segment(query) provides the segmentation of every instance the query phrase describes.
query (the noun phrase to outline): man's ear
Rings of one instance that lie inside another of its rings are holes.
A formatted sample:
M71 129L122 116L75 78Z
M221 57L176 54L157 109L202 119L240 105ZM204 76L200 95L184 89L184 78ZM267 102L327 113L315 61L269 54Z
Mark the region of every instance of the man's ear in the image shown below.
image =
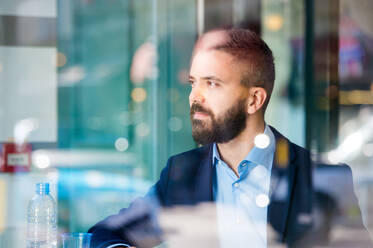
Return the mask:
M247 107L247 113L252 115L262 108L267 98L267 93L265 89L261 87L252 87L249 89L249 93Z

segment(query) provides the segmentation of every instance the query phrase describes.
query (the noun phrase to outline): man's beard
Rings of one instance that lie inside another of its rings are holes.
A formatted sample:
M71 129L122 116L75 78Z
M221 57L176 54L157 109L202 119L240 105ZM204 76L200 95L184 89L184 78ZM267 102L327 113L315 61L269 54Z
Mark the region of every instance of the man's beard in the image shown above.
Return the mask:
M247 112L246 111L246 99L241 99L235 104L231 107L219 118L215 118L214 114L209 110L204 108L196 102L191 106L190 115L191 113L192 133L193 139L199 144L205 145L213 142L220 143L224 143L228 142L236 137L245 129L246 125ZM209 115L210 119L201 120L199 119L193 119L194 112L200 112Z

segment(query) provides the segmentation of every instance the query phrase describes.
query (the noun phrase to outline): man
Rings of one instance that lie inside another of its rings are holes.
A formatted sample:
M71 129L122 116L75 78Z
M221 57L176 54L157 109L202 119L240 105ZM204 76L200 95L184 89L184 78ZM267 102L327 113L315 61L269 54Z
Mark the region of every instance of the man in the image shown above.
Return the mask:
M170 157L162 172L159 180L151 190L156 196L161 206L193 205L203 202L216 202L216 208L219 242L222 247L269 247L269 231L273 229L277 232L277 240L290 246L305 245L306 235L312 226L312 195L311 168L308 151L292 143L264 121L264 116L273 88L275 77L275 70L272 52L262 39L251 31L241 29L212 30L198 39L194 49L190 70L190 79L191 90L189 98L193 139L203 147ZM150 230L154 233L159 233L154 226L153 216L145 211L139 211L142 207L141 203L135 203L128 209L124 209L117 215L111 216L89 229L93 234L93 247L119 247L124 244L147 246L136 241L139 236L132 230L139 229ZM130 210L138 210L135 214L129 215Z

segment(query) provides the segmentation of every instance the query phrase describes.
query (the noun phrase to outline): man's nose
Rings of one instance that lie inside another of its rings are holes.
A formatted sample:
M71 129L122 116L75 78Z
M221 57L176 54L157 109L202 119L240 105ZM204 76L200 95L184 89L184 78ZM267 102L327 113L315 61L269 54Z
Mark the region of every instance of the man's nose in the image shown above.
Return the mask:
M192 104L194 102L203 103L205 101L204 90L199 86L194 86L191 91L189 97L190 104Z

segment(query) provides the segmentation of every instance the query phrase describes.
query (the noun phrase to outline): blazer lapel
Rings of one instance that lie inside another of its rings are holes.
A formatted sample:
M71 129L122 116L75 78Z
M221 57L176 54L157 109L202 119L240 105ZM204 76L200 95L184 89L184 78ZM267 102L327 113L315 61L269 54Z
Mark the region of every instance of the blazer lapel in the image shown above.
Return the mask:
M296 170L295 160L296 158L293 146L288 140L275 129L271 127L276 139L276 149L271 173L269 197L270 199L270 204L268 208L267 216L268 224L278 233L281 239L283 243L285 238L290 205L294 194L293 189Z
M201 155L201 161L197 171L196 178L196 182L194 190L194 197L195 203L201 202L212 201L213 201L213 184L214 180L213 179L215 172L214 167L212 163L212 149L213 147L211 143L204 151Z

